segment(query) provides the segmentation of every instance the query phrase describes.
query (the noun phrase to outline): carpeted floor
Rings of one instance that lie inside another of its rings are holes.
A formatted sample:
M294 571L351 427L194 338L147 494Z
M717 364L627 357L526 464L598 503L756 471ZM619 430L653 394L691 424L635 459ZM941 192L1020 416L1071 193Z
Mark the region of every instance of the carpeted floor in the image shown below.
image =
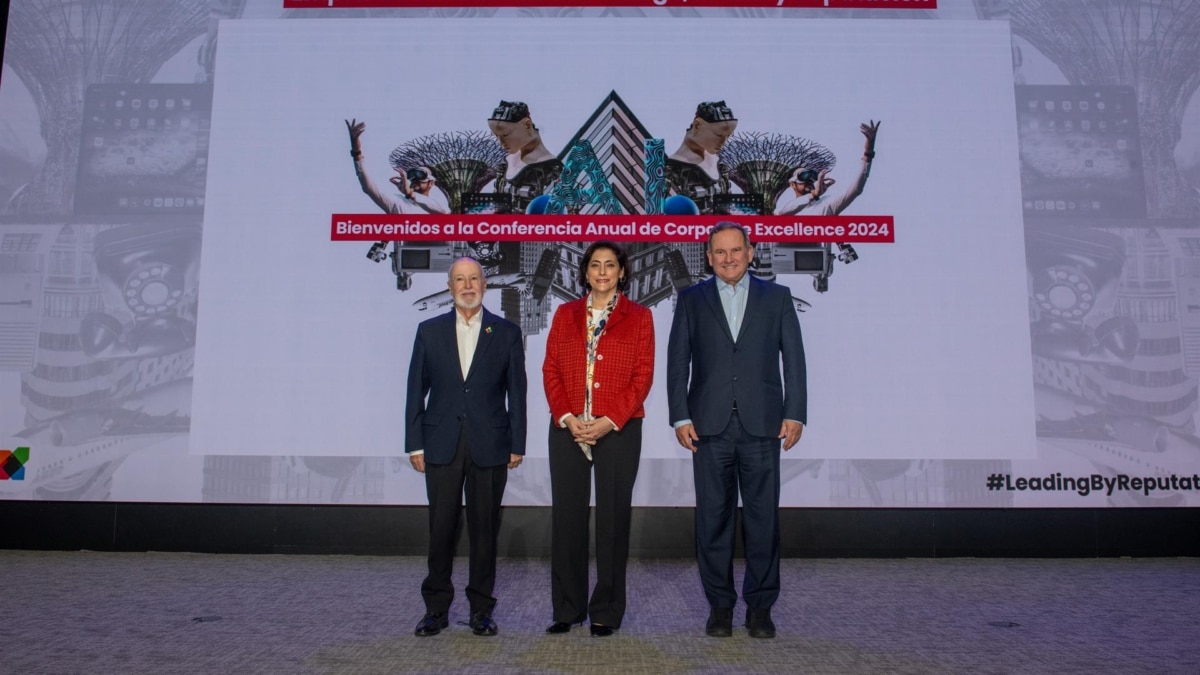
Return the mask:
M0 673L142 673L160 675L175 673L961 673L1200 673L1200 559L985 560L981 559L835 560L783 560L783 594L773 613L780 632L776 640L753 640L741 626L744 607L736 611L733 639L706 638L703 631L707 610L692 560L631 560L629 609L622 630L611 638L590 638L585 626L563 636L544 635L550 616L548 561L541 559L502 559L497 590L500 636L488 638L471 635L461 593L451 614L451 630L429 639L411 634L422 613L419 592L425 560L405 557L290 556L0 551ZM465 559L458 560L455 582L465 582Z

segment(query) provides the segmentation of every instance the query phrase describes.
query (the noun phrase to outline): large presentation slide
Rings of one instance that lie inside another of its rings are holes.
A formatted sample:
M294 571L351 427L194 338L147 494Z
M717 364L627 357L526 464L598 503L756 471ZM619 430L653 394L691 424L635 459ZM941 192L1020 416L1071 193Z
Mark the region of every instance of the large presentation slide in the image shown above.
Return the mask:
M547 430L551 422L540 377L550 319L560 304L579 297L578 260L593 240L618 240L631 258L629 297L651 309L657 338L635 505L692 506L691 454L677 444L666 413L666 349L677 293L711 275L704 253L707 230L722 219L745 226L755 248L750 273L789 288L807 352L809 419L801 444L784 454L782 503L794 507L1022 507L1180 506L1200 503L1200 442L1195 431L1200 350L1200 237L1200 117L1189 85L1164 140L1159 79L1085 77L1105 66L1085 31L1184 62L1195 83L1200 57L1174 52L1189 4L1127 2L1165 20L1133 25L1103 2L1083 3L1089 24L1044 2L793 8L766 2L588 3L584 6L464 7L449 3L128 3L19 1L11 3L0 96L0 280L0 498L73 500L424 504L424 483L403 454L405 382L417 324L453 310L446 272L463 255L478 259L489 280L483 304L523 329L529 384L528 459L510 475L506 505L549 505ZM87 48L71 60L28 37L31 30L98 44L114 22L137 60ZM509 133L527 118L544 159L517 172ZM720 122L712 156L695 155L695 129Z

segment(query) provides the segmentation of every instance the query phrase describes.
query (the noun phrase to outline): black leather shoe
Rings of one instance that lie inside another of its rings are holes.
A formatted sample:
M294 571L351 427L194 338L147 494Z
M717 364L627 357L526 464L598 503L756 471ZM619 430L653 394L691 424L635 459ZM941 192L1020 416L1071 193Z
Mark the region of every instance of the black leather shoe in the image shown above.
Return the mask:
M732 608L717 608L715 607L711 609L709 617L706 624L706 634L710 637L732 637L732 618L733 612Z
M574 625L581 625L581 623L575 623L555 621L544 631L549 634L565 634L569 632Z
M748 610L746 614L746 626L749 632L749 636L753 638L761 638L768 639L776 637L776 628L771 618L770 609L756 610Z
M415 635L423 637L438 635L442 630L448 628L448 615L444 612L438 613L426 613L415 629Z
M498 627L496 623L489 612L483 611L472 614L469 625L474 635L481 636L495 636L498 632Z
M613 635L615 629L609 626L595 623L590 623L589 630L592 637L607 637Z

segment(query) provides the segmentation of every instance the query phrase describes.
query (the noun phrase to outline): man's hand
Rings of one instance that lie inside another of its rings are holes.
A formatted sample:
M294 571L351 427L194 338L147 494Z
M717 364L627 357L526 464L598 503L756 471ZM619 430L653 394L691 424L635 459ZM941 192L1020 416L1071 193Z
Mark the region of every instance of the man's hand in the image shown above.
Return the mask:
M410 463L417 472L424 473L425 471L425 462L423 454L417 454L415 455L409 454Z
M799 422L785 419L782 424L778 438L783 439L783 449L786 451L791 449L799 440L803 431L803 425Z
M677 440L681 446L693 452L698 451L695 444L698 440L698 436L695 431L693 424L688 423L682 425L675 430Z
M523 461L523 456L515 454L510 454L510 461L508 464L508 469L515 469L520 466Z
M813 193L814 198L820 198L828 188L835 184L836 180L827 176L829 169L821 170L817 179L814 184Z
M869 120L869 122L860 125L860 130L866 138L864 152L869 153L873 153L878 129L882 121Z
M349 120L345 120L349 135L351 147L351 151L357 153L361 153L360 137L365 130L365 122L358 122L355 118Z
M407 176L407 172L403 169L398 168L394 170L399 174L388 179L400 192L406 196L411 196L412 190Z

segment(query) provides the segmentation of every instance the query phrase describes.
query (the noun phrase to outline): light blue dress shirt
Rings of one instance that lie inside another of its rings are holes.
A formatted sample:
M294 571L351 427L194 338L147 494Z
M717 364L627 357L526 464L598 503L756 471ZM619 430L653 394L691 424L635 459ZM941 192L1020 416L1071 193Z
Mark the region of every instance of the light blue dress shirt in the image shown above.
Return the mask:
M749 275L747 272L735 285L729 285L718 278L717 283L719 295L731 333L736 343L744 317L749 285Z

